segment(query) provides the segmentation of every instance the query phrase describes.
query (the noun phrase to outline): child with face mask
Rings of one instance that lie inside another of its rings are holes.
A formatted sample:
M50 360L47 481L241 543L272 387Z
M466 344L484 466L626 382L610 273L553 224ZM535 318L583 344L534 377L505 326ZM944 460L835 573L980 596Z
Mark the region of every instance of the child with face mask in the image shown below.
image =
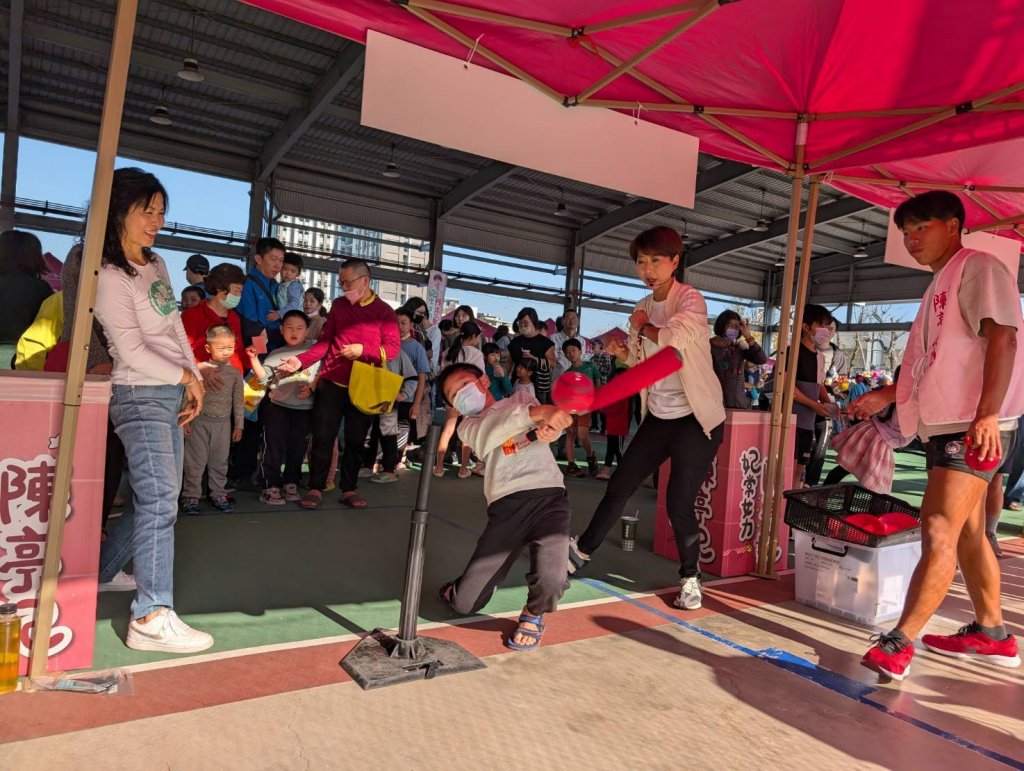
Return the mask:
M711 354L715 372L722 386L724 407L734 409L751 409L751 399L745 387L745 362L760 366L767 362L767 356L752 335L746 323L735 311L727 310L718 316L713 327L715 335L711 339Z
M570 415L550 405L540 405L533 396L520 392L498 402L490 392L488 379L480 368L466 362L448 365L436 382L447 403L464 418L457 431L463 442L474 447L486 463L484 494L488 504L488 523L463 574L439 589L440 600L462 615L474 614L484 607L504 580L520 552L529 548L528 597L515 632L506 639L505 646L518 652L538 649L544 630L543 613L554 611L568 584L566 570L571 512L561 472L548 445L573 423Z

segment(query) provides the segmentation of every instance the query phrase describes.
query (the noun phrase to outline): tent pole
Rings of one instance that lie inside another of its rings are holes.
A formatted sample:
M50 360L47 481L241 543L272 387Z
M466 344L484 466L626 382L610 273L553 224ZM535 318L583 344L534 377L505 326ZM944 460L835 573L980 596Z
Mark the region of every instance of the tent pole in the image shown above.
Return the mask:
M629 73L633 78L681 106L692 108L693 112L707 122L725 132L735 139L764 157L775 162L783 171L789 167L789 162L707 112L701 112L690 102L650 77L638 71L634 70ZM587 39L583 45L604 60L614 66L618 66L623 62L619 58L598 46L592 40ZM629 109L636 109L636 105L631 104Z
M775 369L775 395L772 400L771 423L767 461L764 473L764 485L761 522L756 563L755 574L764 577L771 577L773 573L767 561L768 548L770 540L768 529L773 520L770 507L773 500L777 466L781 464L784 469L779 447L782 436L782 413L783 399L779 398L779 384L784 381L784 374L788 365L788 356L783 344L788 338L790 314L793 291L796 248L802 204L802 191L804 178L803 161L805 156L808 127L807 120L799 120L796 124L796 134L786 255L782 286L779 297L778 348Z
M953 117L981 108L993 102L1014 94L1024 89L1024 82L1020 82L967 103L968 109L960 105L948 107L926 118L909 125L876 137L851 147L846 148L823 158L817 159L809 163L810 169L816 169L838 160L931 126Z
M699 9L706 4L706 0L689 0L689 1L655 10L643 12L617 18L591 25L583 25L582 29L586 34L591 35L601 32L664 18L688 11Z
M587 106L602 107L611 109L636 110L638 106L647 111L656 112L685 113L697 113L743 117L757 117L787 120L795 120L800 114L796 112L787 112L742 108L720 107L705 105L698 106L685 101L668 103L662 102L633 102L618 100L586 99ZM588 48L593 49L592 44Z
M29 673L30 680L46 674L64 526L67 512L80 406L93 319L93 309L108 213L114 167L121 125L126 85L131 55L138 0L119 0L113 34L99 134L93 182L63 400L64 406L53 490L51 495L44 565L40 590L34 617Z
M900 180L889 175L883 179L836 174L829 174L830 181L845 182L875 186L912 188L926 190L941 190L969 194L973 192L1002 192L1019 193L1024 192L1024 186L1008 186L960 183L961 184L913 180Z
M631 71L634 67L690 29L719 7L718 3L714 0L709 0L703 7L687 19L632 56L582 92L577 95L577 103L584 104L588 98L624 74Z
M430 12L408 5L404 5L406 10L453 39L461 43L469 50L477 53L490 61L508 73L532 86L561 104L565 103L567 96L558 92L509 61L435 16Z
M780 433L777 465L775 469L776 476L771 504L768 532L770 540L768 545L766 571L771 577L775 577L775 553L778 542L780 518L782 506L782 493L788 486L785 477L785 457L790 448L787 447L788 431L792 416L799 346L801 345L802 326L801 322L807 299L813 238L821 178L813 177L810 182L803 242L800 255L799 274L791 342L789 348L793 353L787 362L786 378L782 409L782 429Z
M465 7L440 0L404 0L403 4L425 10L482 21L491 22L504 26L548 33L556 36L569 38L573 35L573 29L569 27L556 25L494 12Z
M1024 223L1024 211L1015 215L1001 219L971 228L964 228L965 233L983 232L1004 229L1012 229L1018 225Z

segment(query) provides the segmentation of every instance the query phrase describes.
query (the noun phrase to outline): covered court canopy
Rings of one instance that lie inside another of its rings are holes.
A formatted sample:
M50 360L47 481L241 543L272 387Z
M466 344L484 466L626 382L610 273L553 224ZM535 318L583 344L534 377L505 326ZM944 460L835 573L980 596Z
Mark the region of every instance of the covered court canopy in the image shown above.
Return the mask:
M256 4L319 25L320 29L234 0L140 0L118 149L121 155L248 182L271 198L271 213L336 222L430 241L438 223L444 244L520 257L552 271L566 265L572 253L585 269L584 288L597 273L632 275L625 245L642 229L666 224L686 232L691 249L689 280L709 293L756 299L778 295L791 185L777 165L723 131L718 138L738 151L740 160L725 160L701 153L695 207L691 211L363 127L360 123L362 42L368 27L394 33L407 27L413 41L466 58L469 51L404 7L382 0ZM116 0L57 5L47 0L11 0L0 8L0 36L7 44L0 58L0 76L9 81L0 118L9 137L15 134L95 150ZM785 133L791 154L799 88L777 85L794 75L780 67L796 59L791 50L807 25L789 30L787 18L801 7L837 4L742 1L708 13L635 69L644 78L648 67L705 38L718 15L760 8L772 18L761 30L738 29L724 41L715 61L724 82L733 71L719 66L735 52L747 78L776 80L765 92L786 117L749 118L721 113L739 101L726 84L700 112L651 89L640 118L676 124L699 136L705 152L726 152L705 133L720 124L738 130L760 123ZM829 304L916 299L924 289L919 273L881 264L887 216L870 203L823 184L813 247L811 298ZM556 21L560 29L590 23L575 43L592 44L614 35L616 56L633 56L666 31L691 21L694 4L643 4L641 9L677 14L594 33L593 22L633 15L639 3L506 3L520 15ZM583 55L586 77L604 77L614 66L563 37L489 23L442 11L440 3L419 4L446 24L482 37L473 63L492 67L481 51L516 44L516 61L529 73L570 70ZM219 243L204 234L162 235L162 246L238 258L244 251L237 241ZM41 201L18 207L18 226L80 228L77 214L66 223ZM879 57L874 42L856 48L855 77ZM177 74L186 55L197 59L203 81L183 81ZM643 86L633 75L623 75L594 97L604 98L620 88ZM808 146L816 153L824 120L811 123ZM158 105L167 108L171 126L149 122ZM402 173L397 179L381 176L392 157ZM684 78L698 82L713 70L699 67ZM21 98L11 119L12 88ZM564 201L568 217L555 216L557 204ZM807 64L805 79L824 77ZM767 53L743 54L761 44ZM946 104L929 95L926 105ZM501 10L497 2L475 7Z

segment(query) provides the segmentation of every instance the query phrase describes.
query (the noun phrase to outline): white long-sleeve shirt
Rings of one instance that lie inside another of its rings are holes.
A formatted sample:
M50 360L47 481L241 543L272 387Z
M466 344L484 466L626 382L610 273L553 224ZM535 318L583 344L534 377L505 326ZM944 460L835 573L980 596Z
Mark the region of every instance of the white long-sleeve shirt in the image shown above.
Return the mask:
M111 265L104 266L99 273L95 314L107 337L113 362L111 382L120 385L171 385L181 382L183 369L190 369L199 377L197 366L179 314L175 295L170 283L165 263L154 253L153 261L142 266L134 265L137 275L133 277Z
M497 401L477 415L464 418L456 431L464 443L472 447L486 463L484 475L484 493L488 504L515 492L548 488L564 488L563 476L547 443L538 441L505 454L502 445L507 441L538 427L530 417L530 408L539 404L532 394L518 392L505 399Z

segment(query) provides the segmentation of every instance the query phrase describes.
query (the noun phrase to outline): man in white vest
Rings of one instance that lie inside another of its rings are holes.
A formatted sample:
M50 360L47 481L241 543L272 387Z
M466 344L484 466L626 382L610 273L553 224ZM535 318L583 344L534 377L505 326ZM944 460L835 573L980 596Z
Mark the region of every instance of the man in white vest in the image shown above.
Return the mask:
M979 464L966 455L976 452L982 461L1010 456L1015 442L1017 419L1024 411L1024 358L1017 353L1017 335L1024 325L1015 275L993 255L963 247L961 240L965 214L963 203L952 192L932 191L906 201L895 211L895 222L902 231L906 247L917 262L935 273L912 326L899 382L859 397L850 407L851 414L861 419L873 416L895 400L900 425L906 437L917 433L926 449L928 479L922 506L922 556L911 581L903 613L893 631L880 635L861 663L884 677L901 680L908 674L914 652L913 641L946 597L958 563L974 607L975 620L952 635L923 635L922 644L930 651L953 658L978 660L1006 667L1020 666L1016 640L1005 631L1000 605L1000 567L986 539L984 498L999 463Z

